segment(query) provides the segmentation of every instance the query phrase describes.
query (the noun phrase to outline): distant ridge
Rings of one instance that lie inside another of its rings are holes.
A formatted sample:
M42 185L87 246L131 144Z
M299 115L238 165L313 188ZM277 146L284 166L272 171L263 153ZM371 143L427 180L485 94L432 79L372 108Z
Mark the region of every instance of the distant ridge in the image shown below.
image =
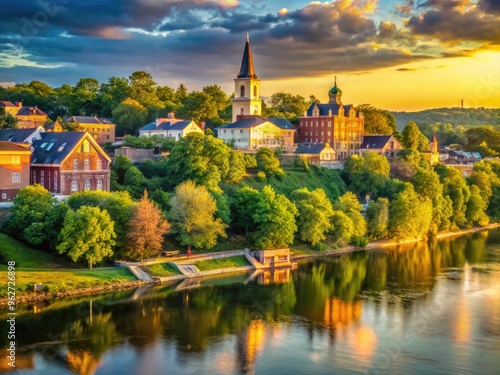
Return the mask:
M395 117L398 129L400 132L408 122L413 121L418 125L426 125L440 122L445 124L449 123L455 126L463 125L468 126L500 125L500 108L465 108L454 107L450 108L437 108L411 112L389 112Z

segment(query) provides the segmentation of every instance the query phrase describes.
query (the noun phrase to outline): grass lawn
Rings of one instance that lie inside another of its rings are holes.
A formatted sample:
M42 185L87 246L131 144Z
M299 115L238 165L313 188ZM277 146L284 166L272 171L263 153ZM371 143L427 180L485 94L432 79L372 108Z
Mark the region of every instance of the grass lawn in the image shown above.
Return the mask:
M179 275L182 273L172 266L166 263L162 263L160 264L153 264L149 266L141 267L142 270L149 274L153 276L174 276Z
M69 260L48 253L41 250L33 249L22 243L3 233L0 233L0 256L2 256L4 261L1 263L6 264L7 261L15 261L16 265L16 268L44 269L51 268L68 268L75 263L69 263Z
M44 291L53 292L63 292L75 289L94 287L136 280L129 270L125 268L118 267L109 269L77 270L26 270L20 271L16 269L16 289L17 293L29 291L32 291L35 283L42 283ZM2 271L0 277L0 295L7 295L7 272Z
M250 265L244 256L235 256L233 257L223 258L211 260L203 261L199 261L194 264L201 271L205 271L218 269L225 268L238 267Z

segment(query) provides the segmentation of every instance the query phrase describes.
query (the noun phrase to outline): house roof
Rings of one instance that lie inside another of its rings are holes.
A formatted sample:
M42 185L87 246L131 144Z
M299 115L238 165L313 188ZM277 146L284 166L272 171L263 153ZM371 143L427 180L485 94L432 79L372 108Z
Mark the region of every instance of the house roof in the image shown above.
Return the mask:
M343 113L348 113L353 105L352 104L346 105L345 105L334 103L320 104L322 103L312 103L307 111L307 116L312 118L313 114L314 106L318 106L319 112L319 116L328 116L330 110L332 111L332 115L338 115L339 111L340 108L343 107L345 112Z
M0 101L0 106L3 107L17 107L16 105L9 101Z
M246 42L245 46L241 65L239 75L238 73L237 78L257 78L254 68L253 63L253 59L249 41L248 32L247 35Z
M87 132L57 132L55 133L41 133L41 140L37 140L33 142L34 150L31 159L31 164L60 164L86 136L89 140L95 146L99 147Z
M156 127L156 122L152 122L139 129L139 131L161 130L166 130L164 131L173 130L183 130L193 122L192 120L176 120L172 125L170 121L166 121L161 123L157 126Z
M45 124L45 129L52 129L56 127L57 126L58 126L62 127L60 123L57 120L55 121L54 122L49 124Z
M457 156L462 158L473 159L481 159L481 154L477 152L467 152L459 150L450 150L449 153L450 156Z
M293 126L287 119L283 118L273 117L269 117L268 120L270 122L282 129L295 130L295 129Z
M17 115L30 116L30 115L47 116L47 114L35 106L22 106L17 113Z
M360 146L360 149L382 149L387 143L392 136L393 135L372 135L368 136L364 136L364 138L363 142Z
M31 151L26 146L14 143L7 141L0 141L0 152L18 152L27 153L25 152L31 153Z
M66 121L71 122L73 122L81 124L99 124L110 125L114 125L114 123L110 120L106 118L99 118L96 116L72 116L68 118L67 117Z
M246 129L255 127L260 125L266 122L269 122L278 127L285 130L295 130L292 124L289 123L287 119L282 118L272 117L268 118L264 118L260 116L248 116L240 119L234 122L223 125L216 128L214 130L225 129Z
M27 129L0 129L0 141L7 141L20 143L22 142L26 142L31 135L36 131L39 129L37 128L29 128Z
M301 143L294 153L298 154L319 154L327 147L325 143Z

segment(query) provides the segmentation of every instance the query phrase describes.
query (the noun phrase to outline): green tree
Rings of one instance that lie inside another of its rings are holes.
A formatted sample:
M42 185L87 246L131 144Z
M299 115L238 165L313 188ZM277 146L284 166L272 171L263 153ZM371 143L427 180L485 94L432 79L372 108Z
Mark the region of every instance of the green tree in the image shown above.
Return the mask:
M119 125L126 134L133 134L137 133L138 129L142 127L146 124L148 113L147 109L145 107L135 100L130 98L126 98L125 100L120 103L117 107L112 110L113 119L117 125Z
M204 120L218 118L218 108L217 104L210 95L202 91L194 91L189 93L185 99L184 99L182 107L179 109L178 114L181 118L189 118L194 121L198 122L203 119Z
M16 118L10 114L5 114L5 109L0 107L0 129L13 129L17 128L17 122L18 122L17 118Z
M393 115L386 111L377 108L369 104L363 104L355 108L362 113L364 117L365 131L365 135L376 134L384 134L388 135L392 134L397 130L396 126L396 122Z
M428 233L432 218L432 201L426 197L422 197L414 191L413 185L409 183L405 183L404 190L398 193L390 204L389 213L389 235L397 240L416 239L424 237Z
M468 225L473 225L486 226L489 222L489 218L485 212L488 206L487 201L485 201L478 186L474 185L471 185L470 190L470 196L467 202L466 216Z
M298 211L298 217L297 221L299 238L304 242L308 242L313 246L326 239L325 233L331 228L330 219L333 214L333 208L323 189L319 188L311 192L307 188L303 188L294 191L291 195Z
M127 252L130 259L142 261L146 258L160 254L163 242L163 235L169 230L170 226L168 222L163 218L161 210L152 202L148 198L147 191L144 191L142 198L134 208L129 224L129 229L127 235Z
M139 198L141 195L145 181L144 175L142 173L137 167L133 166L128 168L125 174L124 179L124 184L127 190L133 198Z
M416 124L411 120L404 128L402 132L402 144L405 148L417 150L421 152L429 151L429 141L422 133Z
M355 230L354 226L355 226L351 218L343 212L341 211L334 210L331 219L330 223L331 223L330 233L332 233L337 240L340 240L346 243L350 242Z
M113 182L113 177L111 182L112 188L111 190L116 190L113 185L119 188L119 185L123 185L125 180L125 174L129 168L133 167L132 161L128 157L121 155L115 156L115 158L111 166L111 171L115 173Z
M112 249L115 244L115 240L114 224L106 210L102 210L97 207L82 206L76 212L71 210L67 213L60 236L61 241L57 247L59 253L67 253L70 258L75 262L82 257L87 260L90 270L92 265L101 261L105 258L113 255Z
M259 199L259 192L252 188L246 186L236 192L235 197L231 201L232 226L239 229L244 229L247 237L249 232L255 231L255 223L253 218Z
M241 152L237 150L231 150L229 157L229 170L225 181L229 183L235 183L241 180L246 174L246 162L245 155Z
M389 200L386 198L378 198L376 201L370 200L365 214L365 218L367 222L367 236L372 239L378 239L382 238L386 236L388 232L389 216Z
M213 191L219 191L219 182L226 182L230 168L230 161L231 150L223 141L213 137L197 133L191 133L177 142L168 158L166 167L168 173L171 177L170 182L175 186L187 180L193 180L196 184L203 185ZM232 174L231 178L235 178L235 174Z
M284 174L283 170L280 167L280 162L274 151L274 150L265 147L261 147L258 151L256 156L257 164L257 168L262 171L268 176L273 176L282 177Z
M171 209L169 215L172 225L173 232L177 235L177 239L182 245L191 246L202 249L211 249L216 245L218 237L227 237L225 230L227 226L223 223L221 219L214 217L217 210L216 202L205 186L198 186L192 181L187 181L182 183L175 189L175 193L170 202Z
M56 251L56 247L58 243L58 238L63 226L64 220L70 208L66 201L61 203L52 205L50 209L47 213L44 220L44 227L43 231L45 234L45 242L48 248L53 251Z
M68 110L73 115L90 115L98 113L98 107L97 100L99 87L99 83L96 79L90 78L81 78L74 87L70 95Z
M272 94L269 103L270 108L275 109L285 117L288 118L298 117L302 116L309 106L309 105L305 98L299 95L293 95L288 93L282 92Z
M130 96L131 91L129 85L128 79L121 77L110 77L107 83L101 83L98 93L98 99L100 107L100 115L104 117L111 117L113 109L114 109L121 103Z
M351 156L345 163L345 170L351 183L349 186L350 190L362 196L369 194L374 198L383 195L389 182L390 165L386 157L373 152L365 152L361 156L355 155Z
M6 225L7 232L11 235L22 240L31 245L38 246L46 241L46 233L44 229L44 225L47 215L55 201L50 192L38 184L26 186L25 188L20 189L13 201L12 213L10 218Z
M351 192L347 192L341 196L338 201L334 203L334 210L343 212L345 214L350 218L355 225L353 235L361 237L365 236L367 229L366 225L366 221L362 214L362 205L360 204L356 195Z
M276 194L271 186L265 186L259 194L259 198L253 216L253 220L256 226L256 230L253 234L253 238L256 248L261 249L268 249L283 248L293 243L294 238L294 234L297 230L297 227L295 218L298 214L296 206L282 194Z

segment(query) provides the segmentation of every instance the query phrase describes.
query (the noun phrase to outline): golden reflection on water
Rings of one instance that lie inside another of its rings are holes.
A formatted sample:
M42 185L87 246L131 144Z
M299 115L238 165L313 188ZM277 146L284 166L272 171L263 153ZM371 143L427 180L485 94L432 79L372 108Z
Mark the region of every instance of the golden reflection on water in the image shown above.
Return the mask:
M66 358L69 367L72 372L76 374L83 375L93 375L100 363L100 359L92 355L92 353L85 351L79 351L75 352L69 351Z

